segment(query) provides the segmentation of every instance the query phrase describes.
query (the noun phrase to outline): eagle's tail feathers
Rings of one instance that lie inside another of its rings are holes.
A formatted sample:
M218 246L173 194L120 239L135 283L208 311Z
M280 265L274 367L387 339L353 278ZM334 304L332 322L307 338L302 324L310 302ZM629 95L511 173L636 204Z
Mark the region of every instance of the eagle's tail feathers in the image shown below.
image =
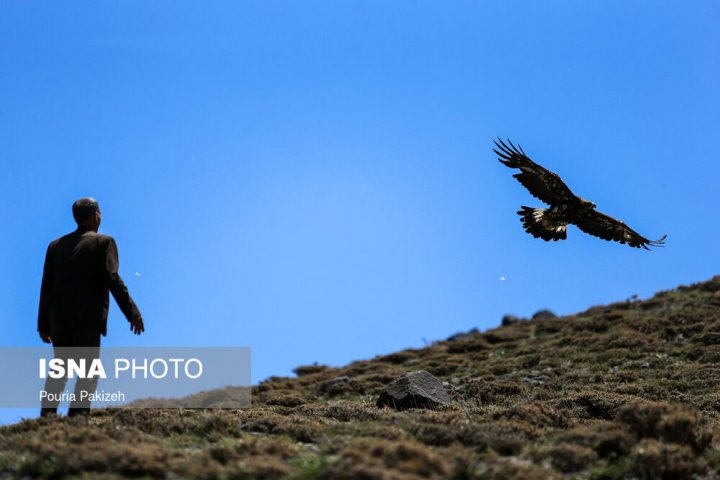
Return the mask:
M548 209L542 208L534 208L524 206L517 212L521 217L524 229L535 238L541 238L546 241L551 241L563 240L567 238L567 228L566 224L556 223L551 219L546 217L546 213Z

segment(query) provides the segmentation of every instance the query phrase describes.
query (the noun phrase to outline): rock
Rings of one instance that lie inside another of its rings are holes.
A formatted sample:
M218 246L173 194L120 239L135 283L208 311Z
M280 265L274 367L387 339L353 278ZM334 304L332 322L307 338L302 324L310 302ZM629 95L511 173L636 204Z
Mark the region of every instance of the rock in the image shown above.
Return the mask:
M544 309L537 312L532 316L532 320L548 320L552 319L557 318L557 314L556 316L552 311L545 309Z
M524 320L523 319L519 317L512 315L505 315L502 317L502 321L501 325L503 326L507 326L515 324L520 322Z
M350 377L345 375L343 376L337 377L326 381L321 384L320 389L323 392L328 392L333 386L341 384L350 381Z
M465 340L470 338L478 334L479 334L479 330L476 328L474 328L466 332L460 332L453 335L447 338L447 341L456 341Z
M413 372L406 372L394 380L381 394L377 402L378 407L388 406L397 410L404 410L410 408L436 408L442 405L452 405L452 399L446 391L441 381L426 371L421 370Z

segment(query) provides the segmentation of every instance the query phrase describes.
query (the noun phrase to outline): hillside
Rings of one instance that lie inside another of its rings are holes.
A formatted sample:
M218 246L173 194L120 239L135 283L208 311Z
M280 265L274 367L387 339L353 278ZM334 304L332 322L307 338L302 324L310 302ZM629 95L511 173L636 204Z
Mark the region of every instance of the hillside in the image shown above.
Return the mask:
M253 406L246 410L97 410L87 419L35 419L0 428L0 478L33 477L119 478L124 477L183 478L418 479L422 478L541 479L720 478L720 434L713 435L720 426L720 276L706 282L659 293L646 301L630 300L590 309L577 315L521 322L480 333L472 332L419 349L410 349L337 368L310 366L296 368L297 378L274 377L253 388ZM374 405L381 390L402 372L424 369L446 382L454 406L431 410L413 409L399 412ZM322 391L323 382L344 375L351 379Z

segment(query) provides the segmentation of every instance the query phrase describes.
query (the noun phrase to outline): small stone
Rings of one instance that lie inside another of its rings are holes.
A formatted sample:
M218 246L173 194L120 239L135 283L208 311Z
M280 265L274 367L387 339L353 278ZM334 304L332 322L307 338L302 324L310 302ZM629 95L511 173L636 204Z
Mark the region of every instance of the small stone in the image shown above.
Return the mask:
M537 312L532 316L532 320L536 321L539 320L549 320L557 318L557 315L556 315L551 311L547 309L544 309Z
M538 374L534 375L530 375L524 379L524 382L530 385L537 385L542 384L551 379L550 378L550 377L546 375L542 374Z
M447 338L447 341L457 341L466 340L478 334L479 334L479 330L476 328L474 328L466 332L459 332Z

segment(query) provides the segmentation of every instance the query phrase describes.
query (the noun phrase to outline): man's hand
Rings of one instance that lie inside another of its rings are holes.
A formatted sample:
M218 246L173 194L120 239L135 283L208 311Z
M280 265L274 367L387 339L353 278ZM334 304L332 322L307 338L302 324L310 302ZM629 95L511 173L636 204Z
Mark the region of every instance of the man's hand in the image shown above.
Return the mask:
M144 332L144 326L142 317L140 316L134 320L130 321L130 329L134 334L139 335L143 332Z
M50 334L46 332L39 332L39 335L41 339L44 343L51 343L52 341Z

